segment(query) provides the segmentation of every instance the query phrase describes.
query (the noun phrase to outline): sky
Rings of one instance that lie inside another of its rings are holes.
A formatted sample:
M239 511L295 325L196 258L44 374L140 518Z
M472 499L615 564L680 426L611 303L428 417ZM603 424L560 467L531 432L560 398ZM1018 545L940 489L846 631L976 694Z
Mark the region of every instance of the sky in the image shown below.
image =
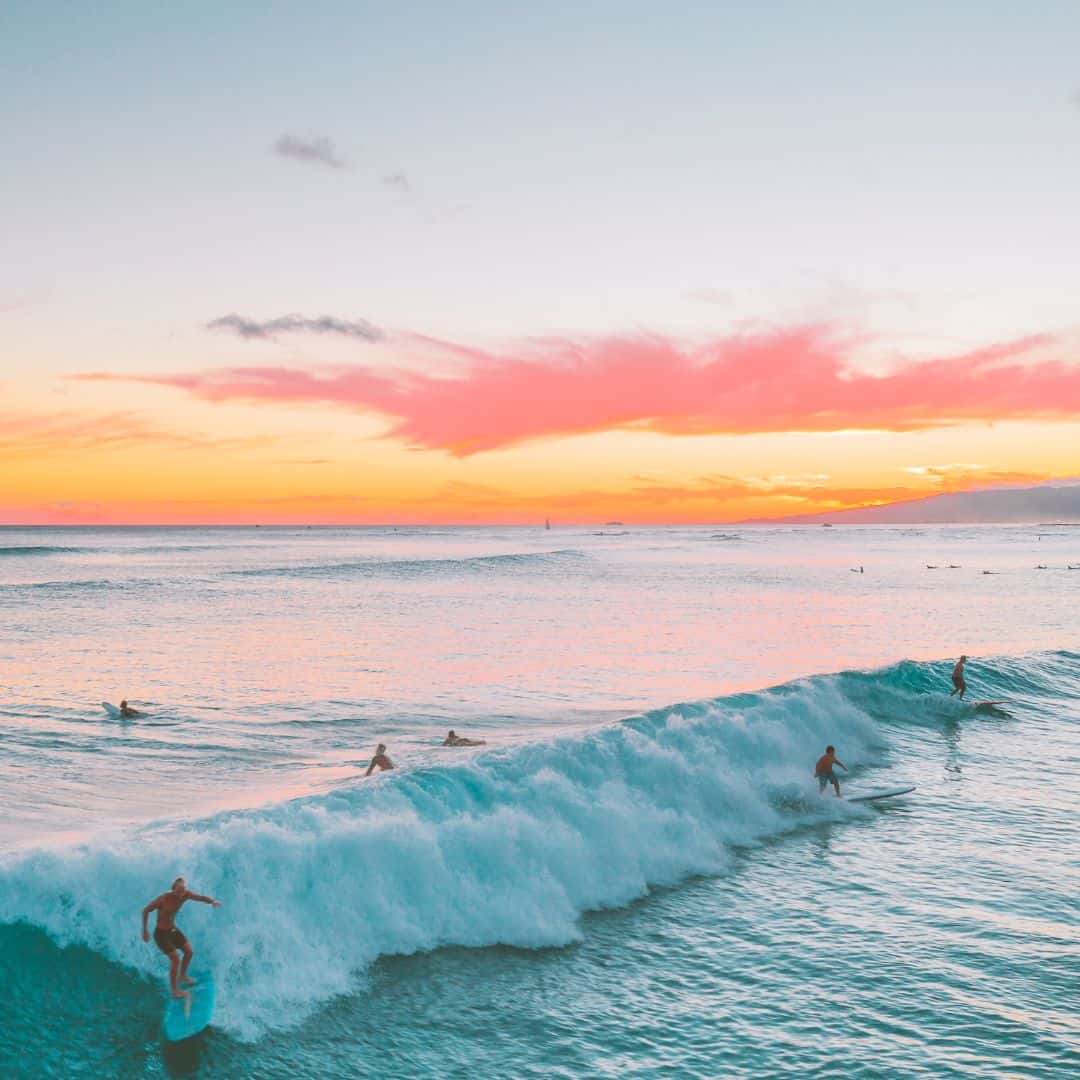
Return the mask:
M1080 476L1080 7L1068 2L839 3L322 3L5 2L0 17L0 523L715 522L826 511L996 485L1033 484Z

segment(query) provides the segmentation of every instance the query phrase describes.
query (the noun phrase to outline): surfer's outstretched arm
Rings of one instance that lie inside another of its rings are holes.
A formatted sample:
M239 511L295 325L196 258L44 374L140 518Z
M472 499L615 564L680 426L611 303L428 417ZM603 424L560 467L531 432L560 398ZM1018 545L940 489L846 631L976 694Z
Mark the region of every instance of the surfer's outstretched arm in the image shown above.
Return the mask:
M845 771L849 771L847 767L841 762L838 759L834 759L834 763Z
M221 905L220 901L217 900L204 895L188 892L185 898L191 900L206 903L216 907Z

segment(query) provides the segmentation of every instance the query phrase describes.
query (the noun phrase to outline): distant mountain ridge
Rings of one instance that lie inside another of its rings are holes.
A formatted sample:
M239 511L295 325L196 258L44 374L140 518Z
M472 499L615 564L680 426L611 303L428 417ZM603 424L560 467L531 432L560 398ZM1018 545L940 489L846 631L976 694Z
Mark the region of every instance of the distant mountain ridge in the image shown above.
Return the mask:
M888 524L979 523L1057 523L1080 524L1080 483L1076 485L994 489L944 494L913 500L862 508L792 516L770 520L787 523Z

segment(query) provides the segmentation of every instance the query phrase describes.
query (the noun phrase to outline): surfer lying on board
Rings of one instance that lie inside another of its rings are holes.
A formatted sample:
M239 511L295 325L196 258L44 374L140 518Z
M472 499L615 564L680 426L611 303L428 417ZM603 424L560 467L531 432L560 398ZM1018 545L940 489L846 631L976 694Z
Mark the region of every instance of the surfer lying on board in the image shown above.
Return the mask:
M382 770L389 770L395 768L393 763L386 753L386 745L379 743L376 749L376 753L372 758L364 777L370 776L377 766Z
M119 706L121 718L135 718L143 716L143 713L129 706L126 699L121 701Z
M197 981L186 974L193 955L193 951L186 937L175 925L175 916L180 907L188 900L200 901L218 908L220 902L207 896L196 894L188 890L184 879L180 877L174 881L170 890L162 894L144 908L142 914L142 936L145 943L151 939L146 924L151 911L157 910L156 926L153 934L156 945L170 959L170 984L173 998L187 997L187 992L179 988L178 984L191 985ZM178 950L183 952L183 960L181 964Z
M964 676L964 667L967 659L967 655L962 655L954 667L952 674L952 680L954 688L949 694L950 698L959 692L959 699L963 700L964 694L966 690L966 682Z
M828 745L825 753L818 761L815 767L815 775L819 783L819 793L823 793L826 787L830 782L834 787L836 797L840 797L840 788L838 779L833 770L836 765L848 772L847 768L835 757L835 747Z
M450 730L442 745L452 747L471 747L485 745L484 740L475 740L463 737L457 736L454 730Z

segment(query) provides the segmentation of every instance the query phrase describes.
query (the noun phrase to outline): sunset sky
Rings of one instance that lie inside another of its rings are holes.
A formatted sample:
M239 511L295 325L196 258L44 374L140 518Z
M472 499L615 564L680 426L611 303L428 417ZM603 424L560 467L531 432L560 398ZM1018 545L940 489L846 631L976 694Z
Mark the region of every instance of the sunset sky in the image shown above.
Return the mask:
M1000 484L1026 484L1080 475L1080 18L1076 2L830 3L372 3L15 3L0 5L0 523L715 521L800 514Z

